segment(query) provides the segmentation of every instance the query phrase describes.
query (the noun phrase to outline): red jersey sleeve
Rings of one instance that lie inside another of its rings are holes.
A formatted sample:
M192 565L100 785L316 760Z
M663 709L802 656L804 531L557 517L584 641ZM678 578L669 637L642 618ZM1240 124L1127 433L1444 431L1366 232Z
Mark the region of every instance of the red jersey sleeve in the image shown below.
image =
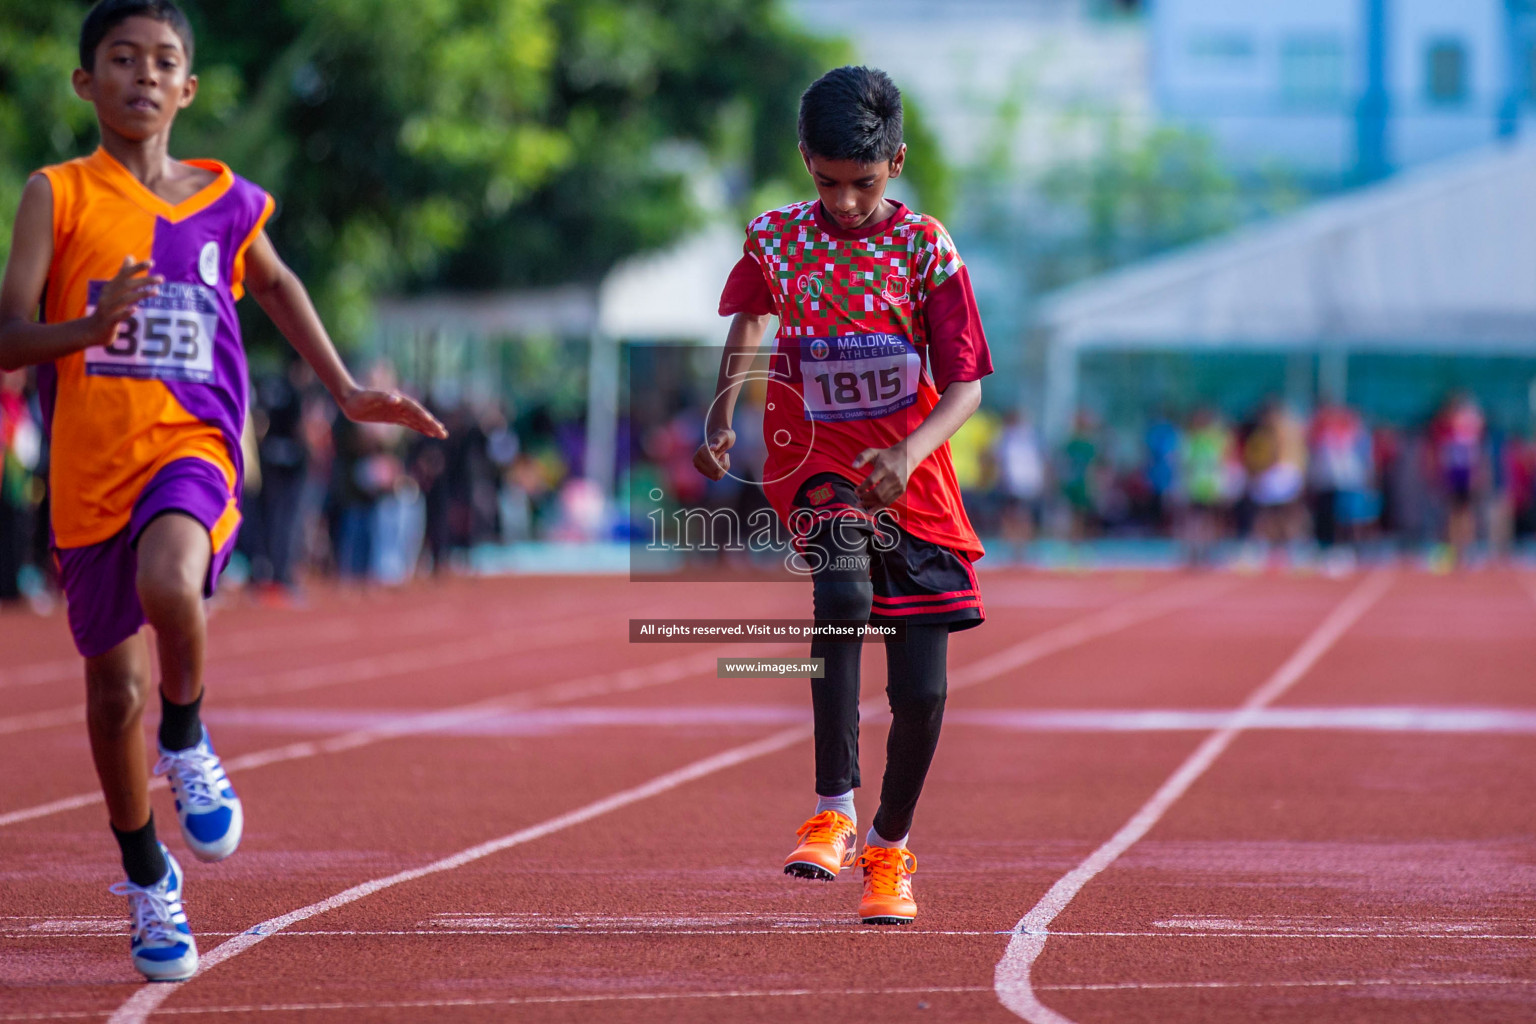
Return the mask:
M750 251L748 242L744 247L744 253L730 273L720 299L719 314L723 317L740 313L757 316L770 315L776 313L772 295L758 260Z
M929 358L936 390L941 394L953 382L979 380L993 372L993 366L967 269L962 265L928 294L923 310L926 321Z

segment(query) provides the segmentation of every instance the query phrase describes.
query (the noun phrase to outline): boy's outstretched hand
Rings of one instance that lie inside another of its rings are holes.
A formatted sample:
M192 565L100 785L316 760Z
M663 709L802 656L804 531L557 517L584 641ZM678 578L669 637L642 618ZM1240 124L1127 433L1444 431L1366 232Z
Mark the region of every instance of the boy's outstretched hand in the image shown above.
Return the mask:
M727 451L734 445L735 433L729 428L719 428L710 434L706 442L697 449L693 458L693 464L701 474L714 481L719 481L726 475L730 466L730 457Z
M432 438L444 439L449 435L444 425L413 399L392 391L357 388L340 403L342 411L353 422L396 423Z
M906 443L901 443L885 449L872 448L866 449L852 462L854 469L868 465L872 468L865 479L856 486L856 492L866 511L873 511L890 505L905 492L912 468L908 460L909 452Z

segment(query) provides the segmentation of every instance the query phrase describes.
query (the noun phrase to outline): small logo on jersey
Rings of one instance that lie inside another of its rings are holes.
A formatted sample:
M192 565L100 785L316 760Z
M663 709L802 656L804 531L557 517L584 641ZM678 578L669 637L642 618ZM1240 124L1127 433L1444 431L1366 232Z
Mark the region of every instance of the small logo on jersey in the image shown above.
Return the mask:
M204 283L210 287L216 287L219 282L219 247L216 241L209 241L203 247L200 253L198 264L199 274Z
M797 285L802 294L813 300L819 299L822 295L823 287L821 273L801 274L797 280Z
M833 486L829 483L825 483L810 490L807 494L807 500L814 506L819 506L831 501L834 495Z
M888 303L899 305L906 303L909 298L909 278L903 275L889 275L885 278L882 296Z
M818 338L812 340L808 347L809 354L813 359L820 360L826 359L830 353L830 347L827 340Z

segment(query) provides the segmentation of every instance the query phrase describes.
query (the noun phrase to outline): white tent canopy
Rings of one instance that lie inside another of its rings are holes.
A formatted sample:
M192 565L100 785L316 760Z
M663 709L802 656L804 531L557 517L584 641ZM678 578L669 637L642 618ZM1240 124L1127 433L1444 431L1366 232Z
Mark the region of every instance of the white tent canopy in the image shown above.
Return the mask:
M1291 349L1337 356L1351 350L1388 348L1432 352L1536 353L1536 146L1509 146L1434 165L1251 229L1075 286L1046 300L1038 323L1046 352L1046 429L1056 437L1066 428L1076 404L1077 354L1084 350Z
M665 250L632 258L617 265L596 288L574 285L559 288L468 295L456 293L382 299L376 309L380 333L451 333L477 338L520 337L540 334L580 339L596 334L627 341L708 341L723 343L726 324L717 314L720 293L730 270L743 251L741 231L717 225Z
M589 339L589 361L586 476L606 488L612 484L615 460L614 446L620 383L618 341L724 342L726 323L717 314L720 290L742 250L740 230L716 226L660 253L632 258L615 267L596 289L582 286L470 296L449 294L381 300L377 308L379 337L448 335L472 340L539 335Z
M717 314L720 295L731 268L742 254L743 236L740 229L717 225L689 238L673 248L657 254L632 258L619 265L606 277L598 291L598 325L601 332L610 337L628 340L724 342L726 323Z

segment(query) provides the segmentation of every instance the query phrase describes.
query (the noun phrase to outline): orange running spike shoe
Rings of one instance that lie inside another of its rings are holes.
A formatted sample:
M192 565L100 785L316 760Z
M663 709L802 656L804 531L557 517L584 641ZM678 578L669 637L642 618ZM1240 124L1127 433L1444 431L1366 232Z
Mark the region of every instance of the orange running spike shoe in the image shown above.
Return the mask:
M802 878L829 881L834 880L842 869L854 865L856 843L856 828L854 822L844 815L834 810L828 810L817 814L803 824L796 833L801 842L784 862L784 873Z
M911 887L911 875L916 871L916 858L909 850L867 845L856 863L864 868L864 887L859 912L862 923L873 925L908 925L915 917L917 910Z

